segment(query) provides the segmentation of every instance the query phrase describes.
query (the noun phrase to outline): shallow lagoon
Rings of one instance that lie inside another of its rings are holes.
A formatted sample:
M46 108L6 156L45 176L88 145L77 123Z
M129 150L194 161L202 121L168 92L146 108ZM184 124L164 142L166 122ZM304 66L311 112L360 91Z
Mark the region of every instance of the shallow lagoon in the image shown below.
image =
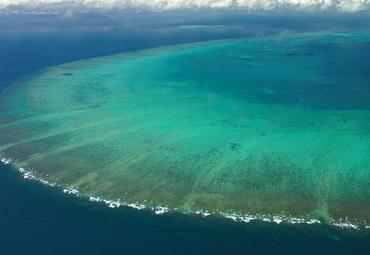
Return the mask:
M349 217L351 221L361 224L368 220L370 195L370 150L369 127L370 107L369 74L370 59L363 53L370 50L370 37L357 34L310 33L298 35L287 35L213 42L158 49L86 60L49 68L12 86L5 94L5 99L1 103L0 146L3 156L17 159L17 168L32 169L38 176L90 196L138 203L153 207L164 206L186 212L202 211L244 214L276 215L325 220Z

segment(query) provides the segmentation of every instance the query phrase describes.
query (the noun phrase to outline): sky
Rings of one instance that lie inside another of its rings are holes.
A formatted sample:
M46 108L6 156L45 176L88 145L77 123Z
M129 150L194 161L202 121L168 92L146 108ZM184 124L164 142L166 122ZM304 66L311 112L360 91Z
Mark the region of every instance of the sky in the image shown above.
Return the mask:
M0 0L0 10L15 10L19 9L36 10L54 12L67 9L83 10L90 9L125 9L129 8L140 9L146 9L158 11L168 10L189 9L233 9L251 11L264 11L271 12L285 10L283 11L326 12L351 13L362 12L368 12L370 9L370 0Z

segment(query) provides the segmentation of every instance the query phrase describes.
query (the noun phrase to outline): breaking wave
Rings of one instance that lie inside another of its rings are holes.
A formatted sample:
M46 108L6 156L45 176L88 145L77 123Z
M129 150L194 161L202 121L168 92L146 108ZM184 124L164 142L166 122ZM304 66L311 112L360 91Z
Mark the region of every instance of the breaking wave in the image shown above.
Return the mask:
M320 219L316 219L311 217L295 217L288 215L277 215L255 214L248 214L226 213L219 211L195 210L197 211L186 212L182 211L177 208L173 208L163 205L151 206L138 202L128 202L118 199L109 199L102 197L84 193L74 187L62 185L48 180L38 175L34 170L17 167L17 160L9 157L6 157L0 154L0 162L6 165L10 165L20 173L21 173L24 179L33 180L50 187L57 188L65 193L65 194L86 199L91 202L103 204L110 208L115 209L113 208L127 207L139 210L144 210L144 209L152 211L154 214L159 215L171 212L199 215L202 217L219 216L229 219L235 222L248 223L255 221L260 221L275 224L306 224L310 225L323 223ZM338 219L330 219L327 223L335 227L338 227L344 229L351 229L355 230L370 229L370 225L366 222L355 222L351 221L347 218L342 218Z

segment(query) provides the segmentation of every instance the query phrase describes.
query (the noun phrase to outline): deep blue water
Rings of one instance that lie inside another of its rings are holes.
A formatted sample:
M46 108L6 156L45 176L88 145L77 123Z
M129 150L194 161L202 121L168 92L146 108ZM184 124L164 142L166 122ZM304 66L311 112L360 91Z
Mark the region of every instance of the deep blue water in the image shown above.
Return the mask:
M229 220L181 215L166 215L156 216L150 212L124 208L112 210L102 205L90 203L64 194L34 182L25 181L17 172L4 165L0 165L0 254L206 254L370 254L370 234L351 230L336 229L323 225L315 226L299 225L280 225L256 222L248 224L235 223ZM111 16L98 15L81 17L67 20L44 16L0 17L0 78L0 85L2 89L9 86L17 79L46 67L79 59L156 46L212 39L227 38L291 31L312 31L327 28L334 30L368 30L365 18L343 21L332 18L328 19L318 18L311 20L296 17L286 18L244 18L226 15L218 18L206 17L197 14L190 20L174 15L163 18L159 18L154 15L145 17L135 16L119 18L112 14ZM190 30L180 26L196 24L204 27ZM212 27L219 24L223 26Z
M1 206L0 219L0 254L368 254L370 247L369 236L357 231L334 229L327 226L281 225L254 222L250 224L235 223L228 220L216 218L202 218L193 216L177 215L165 215L157 216L150 212L140 211L125 208L121 209L110 209L105 206L74 198L54 191L47 187L34 183L26 181L14 171L8 167L0 166L0 202Z

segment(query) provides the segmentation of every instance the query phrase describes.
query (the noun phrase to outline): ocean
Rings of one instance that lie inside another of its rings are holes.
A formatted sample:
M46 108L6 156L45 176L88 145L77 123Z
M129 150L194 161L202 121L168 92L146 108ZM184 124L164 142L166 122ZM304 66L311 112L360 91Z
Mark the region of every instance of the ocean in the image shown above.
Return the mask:
M258 220L247 223L238 222L216 215L208 217L173 212L157 215L152 210L138 210L130 208L110 208L100 203L90 203L88 199L69 195L57 189L43 185L33 180L27 180L10 166L2 164L0 170L0 238L1 254L149 254L297 254L367 254L370 250L370 237L367 229L358 230L336 227L329 224L293 224L285 222L279 224ZM206 19L199 15L180 23L173 17L159 18L155 15L143 18L140 13L123 18L114 16L88 16L72 20L56 19L51 25L47 20L51 17L30 16L26 18L1 17L2 24L13 24L9 27L2 26L0 40L0 84L3 91L8 91L36 74L42 75L45 68L80 60L157 47L215 40L259 37L291 34L328 32L345 34L353 32L364 34L369 33L365 18L341 20L319 17L309 21L299 17L281 18L230 16ZM338 109L347 113L351 110L368 108L368 102L352 98L349 93L358 96L359 92L354 92L345 87L341 87L345 94L336 91L334 100L330 95L330 86L326 84L321 98L304 96L305 90L300 88L292 92L287 87L281 88L287 92L275 97L277 84L269 84L262 91L248 90L237 86L222 92L234 95L248 94L253 103L263 98L270 103L281 102L288 105L297 103L289 97L295 96L301 105L311 109L329 110ZM216 85L210 89L205 81L215 77L212 69L220 61L217 57L210 62L199 63L211 68L203 73L196 71L191 81L211 90L212 95L219 93L222 74L212 81ZM190 65L189 58L165 59L164 65L176 64L179 68L174 75ZM232 62L230 69L248 61L250 56L238 56L232 47L228 50ZM361 76L366 72L366 64L350 72L364 82L358 89L367 92L366 77ZM359 202L366 208L367 202L360 194L366 194L366 178L354 193ZM303 57L294 44L284 56L290 58ZM230 151L235 152L244 149L238 142L228 141ZM367 64L368 45L359 43L365 57L360 60ZM345 195L329 197L335 201L348 199ZM304 57L311 58L312 53L305 48ZM348 126L357 117L349 114ZM361 206L351 208L361 215ZM271 60L270 65L276 67L277 58ZM174 76L185 82L189 82L186 77ZM348 47L335 49L345 53ZM22 108L24 102L13 100ZM244 82L243 78L235 78L235 82ZM338 79L338 84L345 79L344 75ZM136 24L134 29L126 24ZM318 49L311 43L311 50ZM333 65L337 68L345 68L340 65ZM200 95L191 93L191 98ZM50 104L50 109L59 105ZM208 49L201 54L207 56ZM267 82L263 80L256 78L258 82ZM162 79L174 80L166 76ZM319 47L324 53L328 50ZM158 199L165 196L153 196ZM216 95L215 104L219 103ZM107 192L114 192L108 187ZM357 49L356 54L362 55ZM63 168L60 160L58 165ZM131 69L136 71L136 65ZM347 56L344 60L352 59Z
M0 224L1 228L0 241L2 254L147 254L298 254L367 254L370 248L369 235L355 230L340 229L322 225L279 225L272 223L253 222L248 224L235 222L221 218L206 218L177 214L155 215L151 212L137 210L128 208L112 209L100 204L96 204L61 193L37 183L24 180L18 173L6 166L1 166L0 177L1 195L0 193L1 211Z

